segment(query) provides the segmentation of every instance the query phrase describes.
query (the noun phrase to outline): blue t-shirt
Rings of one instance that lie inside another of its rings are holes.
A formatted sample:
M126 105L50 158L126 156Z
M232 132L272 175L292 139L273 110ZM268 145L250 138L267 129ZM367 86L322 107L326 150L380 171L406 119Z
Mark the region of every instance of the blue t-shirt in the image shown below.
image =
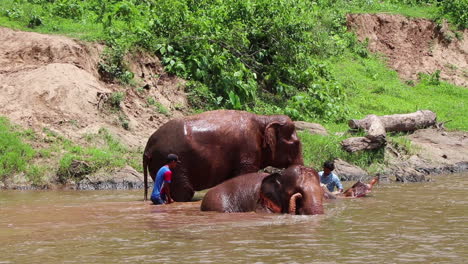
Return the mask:
M163 183L164 182L171 183L172 173L167 165L166 165L162 167L161 167L157 173L154 184L153 189L151 196L152 199L159 198L161 197L161 191Z
M321 183L326 185L329 191L331 192L335 191L334 190L335 185L338 189L343 189L343 187L338 176L333 173L328 174L330 175L324 176L323 177L324 171L321 171L317 174L319 174Z

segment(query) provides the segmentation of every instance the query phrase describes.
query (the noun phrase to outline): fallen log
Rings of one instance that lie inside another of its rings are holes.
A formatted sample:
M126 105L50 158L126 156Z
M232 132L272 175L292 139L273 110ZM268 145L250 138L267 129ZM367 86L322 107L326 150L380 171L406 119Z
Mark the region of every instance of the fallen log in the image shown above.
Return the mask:
M301 121L294 121L294 126L295 124L296 131L307 131L312 134L318 134L322 135L327 136L328 134L327 130L321 125L316 123L312 123Z
M385 140L373 140L366 137L353 137L343 140L341 143L341 147L342 145L343 149L349 152L354 152L362 150L370 150L379 148L384 145L386 144Z
M365 137L375 142L381 142L385 141L386 133L385 127L384 126L380 119L377 115L370 115L366 117L370 121L370 125L367 130L367 134Z
M386 132L407 132L414 131L418 129L430 127L436 125L436 114L429 110L420 110L413 113L405 114L401 114L378 116L378 118L382 124ZM353 129L362 129L368 131L371 127L376 122L375 115L367 115L364 119L358 120L353 119L348 122L349 127Z

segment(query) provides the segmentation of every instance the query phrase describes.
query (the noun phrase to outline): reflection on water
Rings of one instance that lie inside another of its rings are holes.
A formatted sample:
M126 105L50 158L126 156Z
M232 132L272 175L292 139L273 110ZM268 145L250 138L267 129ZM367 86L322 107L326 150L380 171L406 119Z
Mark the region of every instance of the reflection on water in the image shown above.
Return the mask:
M141 201L142 191L23 191L0 191L0 263L116 263L169 262L254 263L406 263L464 263L468 258L467 238L468 234L468 200L466 196L468 175L435 176L433 182L425 183L376 185L371 196L360 199L345 199L328 202L325 206L326 214L321 216L299 216L246 213L226 214L199 211L200 201L160 206L155 206Z

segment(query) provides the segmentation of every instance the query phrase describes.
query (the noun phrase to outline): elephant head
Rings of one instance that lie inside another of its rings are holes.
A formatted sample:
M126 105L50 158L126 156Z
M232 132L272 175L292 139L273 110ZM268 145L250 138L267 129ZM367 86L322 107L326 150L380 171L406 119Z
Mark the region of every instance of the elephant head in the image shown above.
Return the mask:
M262 181L260 188L256 211L265 210L276 213L284 213L309 215L324 214L323 203L323 199L324 195L317 172L313 169L298 165L294 165L289 167L280 174L274 173L265 177Z
M263 151L266 152L264 156L265 158L264 163L267 167L268 165L280 168L285 168L291 165L303 165L302 148L300 140L297 136L294 123L288 116L280 115L266 117L266 123L263 135Z

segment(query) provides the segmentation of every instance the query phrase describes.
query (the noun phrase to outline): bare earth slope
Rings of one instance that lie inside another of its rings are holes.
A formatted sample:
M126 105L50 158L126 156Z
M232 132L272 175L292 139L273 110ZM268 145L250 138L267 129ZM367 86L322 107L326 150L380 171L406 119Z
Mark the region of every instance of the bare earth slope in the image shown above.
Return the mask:
M147 89L140 93L136 93L136 87L123 87L101 81L97 69L103 47L98 44L80 42L66 37L18 31L0 27L0 115L6 116L13 122L40 132L45 127L58 132L72 139L79 139L85 133L94 133L104 126L130 146L144 146L148 137L164 122L170 118L156 112L153 107L148 107L146 101L148 97L153 97L168 109L176 105L180 108L186 106L186 99L183 90L182 80L169 76L163 72L159 59L138 54L134 55L129 65L135 74L135 79L140 87L146 85ZM98 95L104 93L108 94L117 91L125 91L126 99L121 105L123 116L129 120L130 131L123 129L118 120L119 113L104 112L97 107ZM172 117L183 115L178 111L173 110Z
M401 78L405 80L417 80L419 73L433 74L436 70L441 70L441 80L449 82L461 86L468 87L468 28L463 32L457 32L463 36L461 40L457 39L454 33L449 30L447 25L444 25L440 28L432 21L425 19L419 19L407 18L401 15L379 14L350 14L347 18L348 28L356 33L361 41L369 39L369 49L373 52L381 53L388 58L388 65L392 68L397 71Z

